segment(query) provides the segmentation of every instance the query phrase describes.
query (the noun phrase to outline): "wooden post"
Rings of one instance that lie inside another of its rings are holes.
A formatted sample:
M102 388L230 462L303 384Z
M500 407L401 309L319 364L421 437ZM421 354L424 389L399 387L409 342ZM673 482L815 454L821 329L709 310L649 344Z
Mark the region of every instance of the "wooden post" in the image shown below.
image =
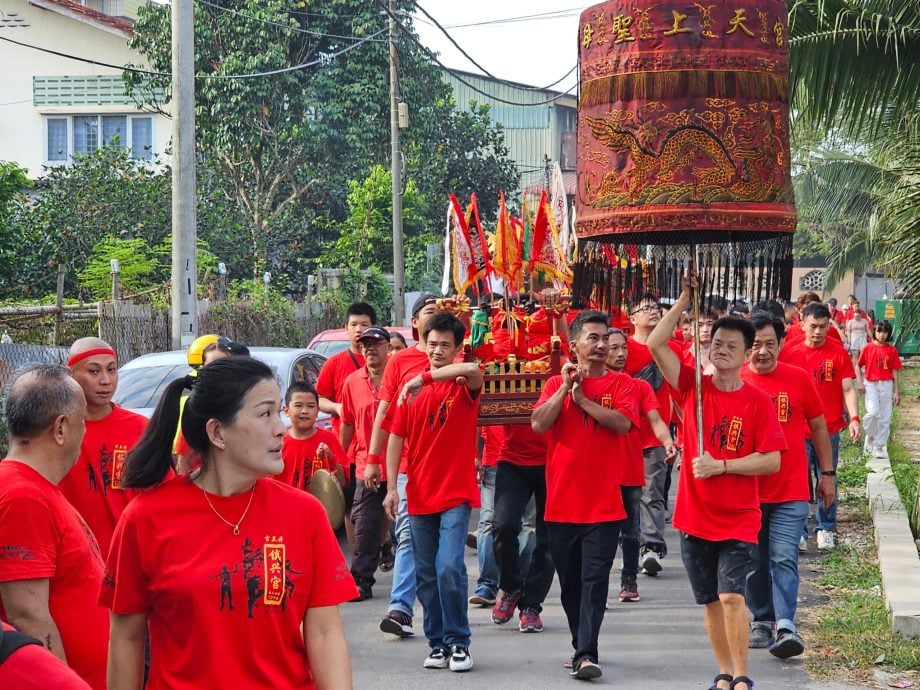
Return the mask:
M56 292L56 310L53 338L53 345L57 346L60 344L63 321L63 302L64 284L66 272L66 264L60 263L58 266L58 270Z
M695 363L694 371L696 390L696 398L695 402L697 437L697 457L702 456L704 451L702 426L703 416L702 389L702 371L701 354L699 338L700 330L699 320L700 316L700 293L699 286L695 289L691 289L691 303L694 335L693 348ZM697 246L693 243L690 247L690 256L689 267L691 272L695 272L697 264L696 257Z

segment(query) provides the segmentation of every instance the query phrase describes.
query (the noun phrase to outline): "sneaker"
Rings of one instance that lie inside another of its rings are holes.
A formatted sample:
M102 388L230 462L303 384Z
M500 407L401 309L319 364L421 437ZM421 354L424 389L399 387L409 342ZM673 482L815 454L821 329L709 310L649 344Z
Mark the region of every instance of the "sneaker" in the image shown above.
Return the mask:
M638 591L637 581L635 577L624 577L621 581L621 589L618 597L620 602L628 602L639 601L640 597Z
M649 549L643 549L640 559L642 573L649 576L656 576L661 572L662 568L660 556L656 551Z
M818 550L827 550L835 548L835 532L828 530L817 530L817 546Z
M800 655L804 652L805 646L801 637L797 633L783 629L778 631L776 640L769 648L769 652L774 656L781 659L786 659Z
M772 629L763 625L756 624L751 627L749 635L749 648L754 649L764 649L770 647L774 641Z
M597 678L602 675L602 671L601 667L589 659L585 658L578 665L577 669L575 669L570 673L571 677L581 680L589 680Z
M394 610L389 612L385 618L381 620L380 627L381 631L403 638L415 635L412 625L412 616L399 611Z
M441 647L437 647L432 649L430 653L425 660L422 666L427 669L441 669L448 668L449 664L448 653L447 649Z
M490 592L483 590L477 590L473 596L469 597L468 604L484 607L492 607L496 602L496 597Z
M508 622L513 616L522 595L521 590L511 593L507 593L500 589L498 597L492 609L491 618L493 622L500 625Z
M519 618L519 630L523 633L538 633L543 631L544 627L539 612L532 608L526 608L521 611Z
M473 668L473 660L470 654L468 647L457 645L452 645L449 663L449 667L452 672L464 672Z
M385 573L393 570L395 563L395 553L392 541L390 539L382 545L379 560L379 566L380 571Z
M883 459L887 457L887 448L883 446L875 446L872 451L872 456L877 459Z
M353 603L360 602L373 598L372 587L370 584L364 583L357 583L358 591L358 595L349 601Z
M798 549L800 553L806 553L808 549L808 544L807 540L805 536L801 536L799 542Z

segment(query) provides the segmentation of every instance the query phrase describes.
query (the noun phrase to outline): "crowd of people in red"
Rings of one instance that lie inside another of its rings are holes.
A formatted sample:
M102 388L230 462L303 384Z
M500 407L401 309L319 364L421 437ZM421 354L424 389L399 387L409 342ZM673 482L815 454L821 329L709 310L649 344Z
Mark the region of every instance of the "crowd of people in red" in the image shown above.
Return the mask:
M691 589L704 614L717 669L712 689L750 690L747 649L764 647L781 660L804 652L795 624L799 549L807 548L809 500L817 500L817 547L833 549L836 513L836 469L841 432L876 454L886 447L901 365L887 321L869 325L855 303L840 333L837 308L809 292L789 319L778 303L699 311L699 342L694 349L687 324L697 277L689 275L679 299L665 314L654 294L638 294L628 307L629 336L600 311L573 312L565 325L567 361L543 388L527 427L477 427L484 372L478 363L461 361L467 326L424 294L411 309L417 344L395 342L366 303L351 305L345 318L351 347L328 360L315 386L293 383L283 398L271 369L225 339L210 336L194 352L196 369L167 387L150 421L112 403L118 377L115 350L95 337L75 341L66 367L37 364L17 373L6 395L5 416L11 442L0 473L0 687L123 690L223 687L270 688L351 688L348 650L338 605L372 599L377 568L394 571L382 632L411 637L416 598L422 607L427 669L472 670L469 606L488 607L497 626L516 617L523 634L543 631L542 608L555 574L572 640L563 664L575 679L602 676L598 646L616 552L622 544L619 602L639 601L638 575L657 576L667 555L665 532L672 467L683 451L673 516ZM338 479L346 501L350 567L320 503L307 492L320 468ZM464 558L472 510L479 508L479 576L471 596ZM315 426L319 410L333 415L332 432ZM865 427L858 416L857 392L866 390ZM222 653L200 654L202 643Z

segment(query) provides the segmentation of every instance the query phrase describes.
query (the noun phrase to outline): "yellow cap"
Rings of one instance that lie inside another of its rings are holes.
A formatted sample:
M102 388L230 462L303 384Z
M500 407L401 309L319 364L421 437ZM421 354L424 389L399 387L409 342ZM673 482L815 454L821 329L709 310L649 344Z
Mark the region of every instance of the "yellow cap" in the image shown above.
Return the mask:
M193 367L200 367L203 363L203 354L205 349L210 345L218 343L218 334L208 334L199 337L191 344L188 350L187 357L188 364Z

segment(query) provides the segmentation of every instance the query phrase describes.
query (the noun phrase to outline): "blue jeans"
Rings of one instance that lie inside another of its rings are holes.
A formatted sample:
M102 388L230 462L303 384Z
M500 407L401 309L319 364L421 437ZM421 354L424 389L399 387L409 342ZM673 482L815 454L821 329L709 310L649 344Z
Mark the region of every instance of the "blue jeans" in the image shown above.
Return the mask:
M479 575L475 593L495 598L498 588L498 569L494 555L493 546L493 530L495 479L497 468L493 466L483 466L481 470L481 503L477 537L477 549L479 569Z
M836 531L836 523L837 502L835 496L835 501L826 509L823 502L819 500L817 505L816 518L817 523L816 530ZM811 476L812 475L819 481L821 477L819 460L810 439L805 441ZM837 470L839 455L840 433L830 434L830 439L832 451L833 469ZM837 480L835 476L834 481L836 492ZM803 531L807 537L807 526Z
M772 627L775 621L777 630L783 629L795 632L794 616L796 611L799 585L798 560L798 543L808 516L808 501L791 501L780 503L761 503L762 522L755 559L754 569L747 581L746 592L747 605L752 614L754 623Z
M637 577L639 568L640 506L643 491L643 487L637 486L621 486L622 497L627 516L621 527L620 536L620 542L622 546L623 565L621 571L621 578L632 577Z
M391 599L388 611L399 611L411 617L416 597L416 580L415 563L409 517L407 512L406 495L406 487L408 480L406 473L398 473L396 485L399 498L397 517L395 524L395 535L397 541L391 591Z
M410 515L410 521L415 558L417 595L422 605L424 616L423 622L425 635L432 649L454 645L469 646L471 635L467 611L467 573L464 561L464 552L471 508L467 503L442 512L425 515Z

